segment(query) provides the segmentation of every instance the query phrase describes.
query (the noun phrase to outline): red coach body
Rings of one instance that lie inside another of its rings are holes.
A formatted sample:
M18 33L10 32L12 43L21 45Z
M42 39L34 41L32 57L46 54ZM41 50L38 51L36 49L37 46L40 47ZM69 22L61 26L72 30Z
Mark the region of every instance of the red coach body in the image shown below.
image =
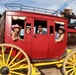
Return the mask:
M61 55L65 52L67 43L67 25L68 23L66 19L59 17L51 15L47 15L38 13L28 12L24 11L26 12L20 11L6 11L5 27L5 35L4 39L5 38L4 42L7 43L14 44L18 46L24 50L28 55L31 59L43 59L56 58L60 58ZM23 25L24 27L23 26L24 30L24 38L21 40L13 41L11 37L11 33L12 19L13 16L18 17L25 17L25 20L22 22L24 22ZM65 35L63 40L61 42L57 43L55 41L55 29L57 26L58 25L64 25L64 28L66 31L64 35ZM36 34L34 33L35 29L34 31L35 27L35 24L39 24L37 23L41 24L40 23L45 25L46 23L47 34L40 34L42 35L38 34ZM30 34L26 34L26 27L28 23L31 27L31 32ZM65 24L62 24L63 23Z

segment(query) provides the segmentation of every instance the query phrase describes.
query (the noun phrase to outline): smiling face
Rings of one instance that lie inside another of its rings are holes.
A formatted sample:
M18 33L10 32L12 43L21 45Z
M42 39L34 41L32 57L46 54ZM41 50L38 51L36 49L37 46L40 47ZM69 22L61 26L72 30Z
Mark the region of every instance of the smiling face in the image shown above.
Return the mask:
M20 30L20 28L14 28L15 33L16 32L19 32Z
M42 31L43 27L42 29L42 26L38 26L38 30L41 31Z
M63 33L63 30L59 29L58 31L60 34Z
M29 28L27 28L26 31L27 34L31 33L31 29Z

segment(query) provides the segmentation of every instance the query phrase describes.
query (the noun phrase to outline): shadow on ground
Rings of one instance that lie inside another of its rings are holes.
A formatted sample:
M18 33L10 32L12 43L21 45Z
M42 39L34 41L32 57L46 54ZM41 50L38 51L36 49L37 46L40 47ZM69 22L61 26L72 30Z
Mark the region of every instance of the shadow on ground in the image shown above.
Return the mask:
M41 75L64 75L63 72L62 68L57 68L57 67L53 65L51 65L47 66L37 67L41 73Z

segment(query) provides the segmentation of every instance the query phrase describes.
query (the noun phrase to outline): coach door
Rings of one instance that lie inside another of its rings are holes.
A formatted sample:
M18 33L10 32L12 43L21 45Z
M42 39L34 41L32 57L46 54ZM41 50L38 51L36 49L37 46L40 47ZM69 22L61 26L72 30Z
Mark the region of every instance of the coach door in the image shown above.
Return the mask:
M34 31L32 43L32 57L35 58L46 58L47 54L48 46L48 38L47 34L48 36L47 31L47 21L43 20L34 20ZM40 25L41 27L42 25L42 30L45 32L41 34L39 34L40 31L39 30L41 29Z

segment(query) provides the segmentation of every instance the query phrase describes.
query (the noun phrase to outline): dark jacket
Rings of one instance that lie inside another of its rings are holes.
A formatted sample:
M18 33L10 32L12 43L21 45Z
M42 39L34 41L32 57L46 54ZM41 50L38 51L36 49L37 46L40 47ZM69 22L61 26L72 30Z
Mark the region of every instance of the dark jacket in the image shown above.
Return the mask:
M73 12L69 13L71 12L60 12L60 14L64 15L64 18L68 19L68 23L70 23L71 19L76 19L76 17L74 13Z
M43 30L42 33L43 34L47 34L47 32ZM39 34L39 30L37 33Z

